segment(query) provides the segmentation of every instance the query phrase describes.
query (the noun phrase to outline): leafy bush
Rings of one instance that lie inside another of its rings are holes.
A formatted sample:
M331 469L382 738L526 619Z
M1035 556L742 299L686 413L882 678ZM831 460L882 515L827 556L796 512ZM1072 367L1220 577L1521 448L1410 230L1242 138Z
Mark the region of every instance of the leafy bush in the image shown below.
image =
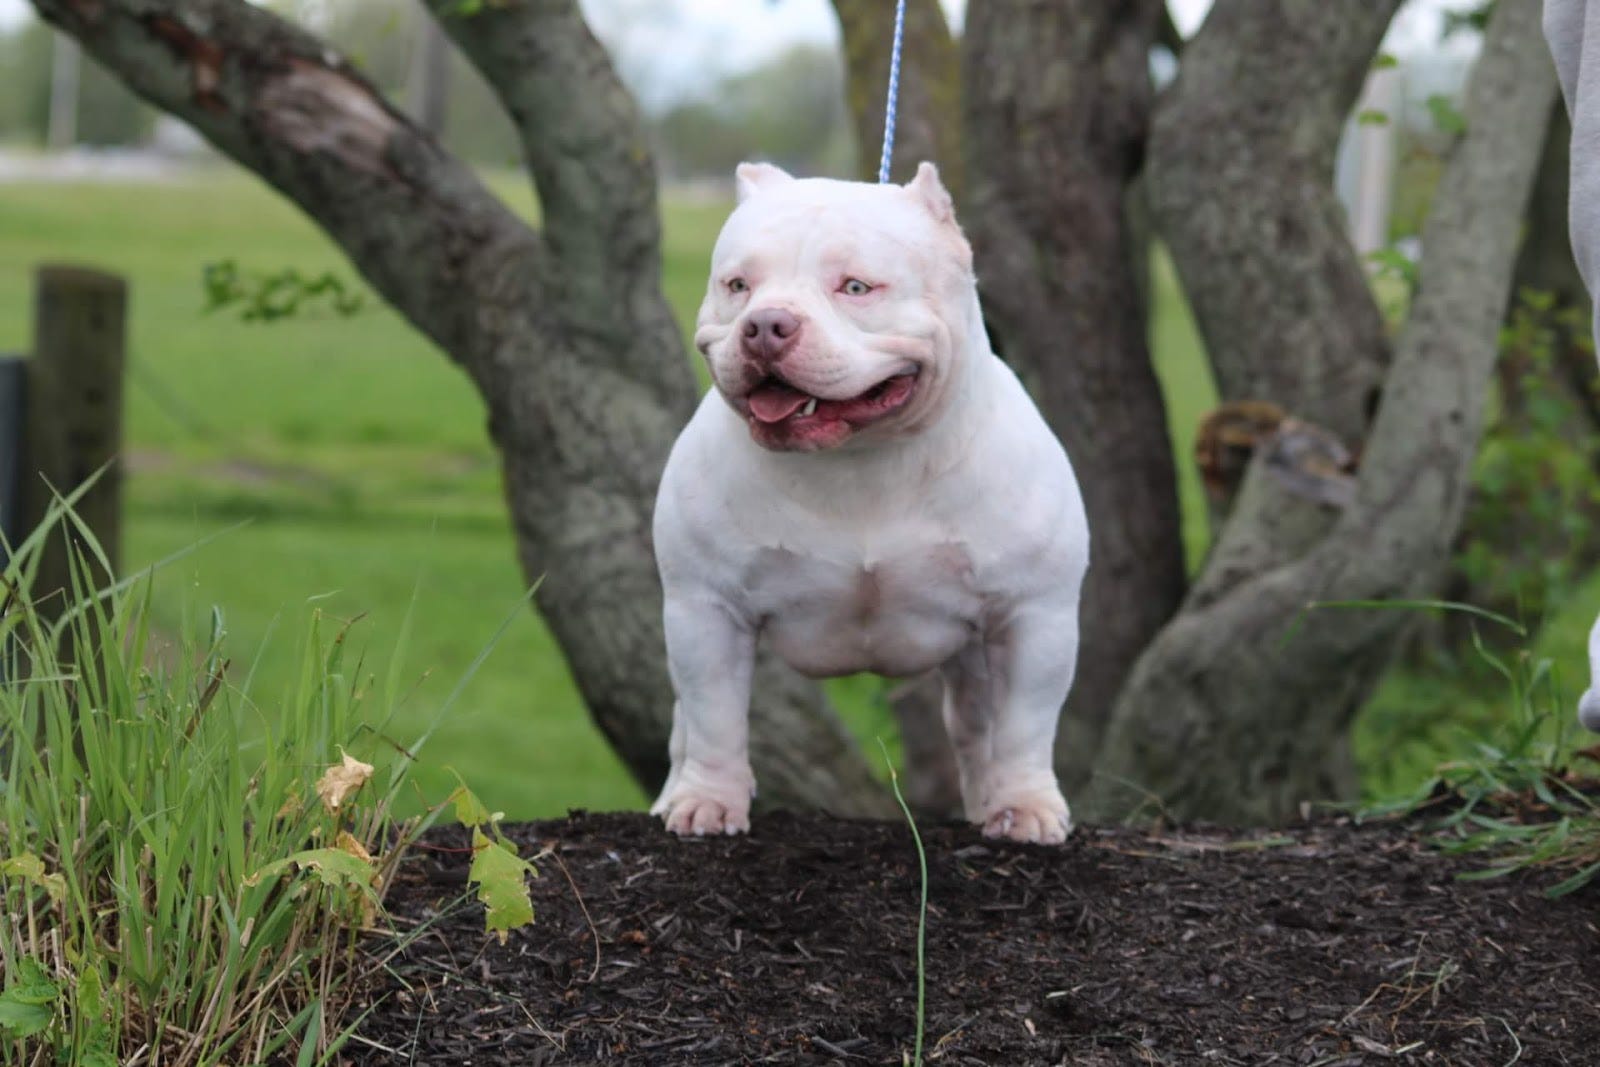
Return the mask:
M1600 440L1578 394L1566 382L1561 349L1567 338L1586 343L1589 327L1582 309L1559 307L1551 294L1524 290L1502 335L1498 377L1499 411L1487 429L1473 469L1473 489L1455 565L1476 603L1519 612L1523 619L1541 620L1594 562L1592 547L1600 520L1600 496L1594 475L1600 462Z

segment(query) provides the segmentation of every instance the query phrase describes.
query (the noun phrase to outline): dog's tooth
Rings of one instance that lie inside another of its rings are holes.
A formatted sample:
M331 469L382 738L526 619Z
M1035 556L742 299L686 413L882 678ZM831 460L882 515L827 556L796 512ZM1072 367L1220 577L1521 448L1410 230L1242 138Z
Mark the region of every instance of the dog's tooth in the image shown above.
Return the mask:
M815 413L818 401L814 396L807 403L801 411L802 416L809 416Z

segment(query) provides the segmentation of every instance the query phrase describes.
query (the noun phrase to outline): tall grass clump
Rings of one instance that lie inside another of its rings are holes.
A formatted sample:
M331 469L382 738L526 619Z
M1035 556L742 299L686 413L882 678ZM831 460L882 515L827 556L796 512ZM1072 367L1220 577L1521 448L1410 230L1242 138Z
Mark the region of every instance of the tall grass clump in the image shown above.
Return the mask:
M1463 756L1440 765L1415 793L1369 809L1367 815L1429 814L1447 852L1485 855L1488 865L1462 876L1475 879L1499 877L1528 869L1545 872L1552 878L1546 893L1554 897L1575 891L1600 876L1600 780L1577 769L1574 760L1600 760L1600 749L1577 749L1575 704L1561 684L1555 662L1522 649L1500 654L1473 632L1472 643L1476 656L1504 683L1506 715L1497 725L1470 741ZM1462 611L1484 624L1509 628L1514 637L1526 643L1530 633L1520 623L1490 611L1446 602L1395 605Z
M366 722L385 719L398 679L374 687L347 643L347 628L314 613L303 635L298 681L285 692L252 693L249 674L229 659L220 612L172 642L152 630L149 606L150 576L95 591L86 578L111 572L93 539L63 504L52 520L73 527L82 552L73 568L73 595L34 602L29 588L44 540L43 528L20 546L0 577L0 1064L122 1067L324 1062L337 1048L354 993L352 981L362 934L376 922L384 888L417 823L398 823L390 815L410 757Z

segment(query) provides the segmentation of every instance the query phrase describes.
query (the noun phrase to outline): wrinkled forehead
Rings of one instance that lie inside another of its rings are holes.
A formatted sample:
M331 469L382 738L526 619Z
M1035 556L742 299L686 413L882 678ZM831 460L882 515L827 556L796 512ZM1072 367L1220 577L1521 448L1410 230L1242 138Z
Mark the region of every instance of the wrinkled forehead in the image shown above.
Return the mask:
M798 266L866 260L886 267L896 262L920 265L942 245L939 229L928 214L897 187L812 179L798 181L753 197L737 207L726 222L713 251L713 265L719 269L757 260L775 268L789 263Z

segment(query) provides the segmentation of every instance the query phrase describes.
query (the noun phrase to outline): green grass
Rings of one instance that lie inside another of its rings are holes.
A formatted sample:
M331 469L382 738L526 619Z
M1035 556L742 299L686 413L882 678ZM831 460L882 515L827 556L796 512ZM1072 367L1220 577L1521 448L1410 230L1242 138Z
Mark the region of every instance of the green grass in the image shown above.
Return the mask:
M242 520L249 524L199 549L176 567L181 580L160 583L152 608L155 627L177 633L185 618L221 604L235 649L263 649L260 676L269 683L296 670L292 650L267 636L314 605L334 619L360 619L352 638L374 650L390 649L414 589L418 611L406 666L415 684L398 711L397 731L413 730L461 674L523 590L479 403L463 374L391 311L375 303L352 319L315 315L263 325L203 312L202 267L229 258L245 269L354 272L315 227L264 186L229 170L168 185L0 184L0 351L27 348L32 269L48 260L81 262L123 272L132 283L127 439L130 459L125 568L141 566ZM452 765L468 774L489 806L518 818L557 815L570 806L616 809L641 806L646 800L590 725L556 647L531 611L512 625L433 742L416 779L428 796L449 784ZM1382 794L1421 778L1455 741L1455 727L1499 714L1470 677L1446 686L1437 677L1401 676L1386 682L1358 731L1357 748L1374 768L1368 791ZM1216 396L1189 314L1164 255L1154 258L1153 352L1168 401L1191 566L1201 559L1207 539L1199 482L1191 459L1193 429ZM664 285L682 324L689 326L701 297L710 247L727 204L669 200L664 209ZM832 686L862 738L894 732L875 680L850 679ZM1540 647L1560 662L1580 662L1586 613L1600 603L1600 585L1591 584L1550 628ZM509 173L491 182L523 215L534 212L525 184Z
M383 886L419 825L400 826L391 817L409 763L365 725L385 722L402 679L372 677L336 622L306 608L279 639L293 647L293 668L269 679L251 675L249 659L236 662L219 618L201 619L164 639L151 625L149 578L130 579L123 590L93 599L75 578L73 608L59 621L35 614L29 594L32 555L26 543L0 579L0 746L0 1064L56 1063L76 1067L157 1062L182 1067L229 1062L264 1062L283 1053L308 1066L338 1045L351 992L344 980L356 958L356 930L375 921ZM347 773L342 796L322 791L330 766ZM508 855L513 894L525 868Z

